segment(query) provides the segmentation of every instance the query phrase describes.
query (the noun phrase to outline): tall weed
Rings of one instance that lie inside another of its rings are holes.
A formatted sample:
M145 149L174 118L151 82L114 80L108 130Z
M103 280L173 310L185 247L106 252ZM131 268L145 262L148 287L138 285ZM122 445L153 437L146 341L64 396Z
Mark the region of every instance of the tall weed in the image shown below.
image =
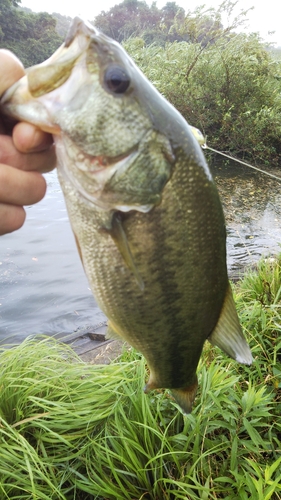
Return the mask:
M237 305L243 327L252 349L255 363L250 367L244 367L227 358L217 349L206 345L198 371L200 387L192 414L184 416L167 391L156 391L145 396L143 389L146 367L145 360L133 350L125 351L120 360L108 366L97 366L83 363L70 348L50 338L27 339L19 346L2 352L0 356L0 499L87 499L110 500L219 499L234 500L238 499L281 500L281 421L280 290L281 282L279 259L261 262L257 270L248 274L234 287Z

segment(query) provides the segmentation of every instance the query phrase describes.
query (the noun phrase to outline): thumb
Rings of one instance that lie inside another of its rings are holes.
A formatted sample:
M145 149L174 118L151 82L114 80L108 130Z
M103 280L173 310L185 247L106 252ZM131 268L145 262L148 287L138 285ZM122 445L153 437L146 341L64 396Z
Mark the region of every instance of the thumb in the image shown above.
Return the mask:
M25 73L23 66L19 59L11 52L5 49L0 49L0 65L1 69L0 86L0 96L15 82L21 78Z

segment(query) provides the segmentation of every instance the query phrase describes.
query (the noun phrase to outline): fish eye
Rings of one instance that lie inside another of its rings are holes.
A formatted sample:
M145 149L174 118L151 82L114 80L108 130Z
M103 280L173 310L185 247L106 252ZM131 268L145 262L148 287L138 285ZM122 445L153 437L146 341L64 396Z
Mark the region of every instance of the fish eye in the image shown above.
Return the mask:
M127 72L123 67L117 66L109 66L106 70L104 76L104 81L108 89L112 92L117 94L121 94L125 93L128 88L130 84L130 78Z

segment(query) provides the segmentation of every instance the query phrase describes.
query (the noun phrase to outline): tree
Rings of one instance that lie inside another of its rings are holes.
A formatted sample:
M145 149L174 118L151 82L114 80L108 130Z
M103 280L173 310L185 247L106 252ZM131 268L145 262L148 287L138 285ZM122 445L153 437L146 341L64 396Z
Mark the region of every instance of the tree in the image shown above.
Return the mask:
M62 37L56 32L56 21L52 16L47 13L41 13L37 14L26 12L17 8L21 0L1 0L0 17L0 28L1 46L14 52L22 61L25 66L28 66L39 63L48 58L58 47L63 41Z
M242 25L248 10L241 11L226 28L223 27L222 20L222 15L226 15L227 19L233 17L233 11L238 1L224 0L216 11L214 8L206 9L202 6L192 12L185 13L184 9L178 6L175 1L168 1L162 9L157 8L156 1L149 7L144 0L123 0L123 2L113 7L107 12L104 11L94 19L94 23L99 29L109 36L120 42L124 41L130 37L142 37L147 45L154 43L164 46L166 42L181 41L187 41L193 43L199 42L203 48L210 43L215 43L215 41L222 33L231 32L237 27Z
M65 16L55 12L51 14L56 20L57 21L56 28L57 33L62 37L65 37L69 29L72 22L72 18L69 16Z
M94 19L94 24L106 34L119 42L132 36L137 36L142 33L147 29L159 24L161 17L159 10L154 2L150 8L143 0L123 0L123 2L111 8L108 12L103 11Z
M21 0L1 0L0 11L0 12L3 11L10 9L12 7L18 7L21 2Z
M167 41L175 41L175 32L170 32L171 27L174 25L176 17L179 24L181 19L184 19L184 10L174 2L168 2L162 9L158 9L154 1L150 7L143 0L123 0L123 2L113 7L107 12L104 11L95 18L94 23L99 29L109 36L120 42L127 39L132 36L141 36L147 44L156 43L162 45ZM184 39L182 34L176 33L176 38L180 40Z

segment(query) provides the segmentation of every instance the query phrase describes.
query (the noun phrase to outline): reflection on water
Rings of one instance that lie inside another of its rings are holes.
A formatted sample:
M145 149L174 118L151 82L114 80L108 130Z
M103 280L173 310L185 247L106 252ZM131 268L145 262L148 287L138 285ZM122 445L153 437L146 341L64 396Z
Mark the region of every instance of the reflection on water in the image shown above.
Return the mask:
M281 234L281 183L273 179L234 162L211 168L219 190L224 209L227 229L227 244L228 264L229 272L233 273L238 270L243 270L246 266L255 262L263 255L276 254L280 252ZM281 171L270 171L281 178Z
M27 221L21 231L0 237L0 340L13 336L13 341L17 341L31 334L39 333L54 334L71 333L78 329L98 324L104 320L104 316L98 308L91 293L79 259L56 174L47 174L48 186L47 196L38 205L27 208ZM211 167L223 202L227 224L228 264L230 272L235 273L247 265L256 262L261 255L278 253L281 240L281 186L278 182L236 164Z

